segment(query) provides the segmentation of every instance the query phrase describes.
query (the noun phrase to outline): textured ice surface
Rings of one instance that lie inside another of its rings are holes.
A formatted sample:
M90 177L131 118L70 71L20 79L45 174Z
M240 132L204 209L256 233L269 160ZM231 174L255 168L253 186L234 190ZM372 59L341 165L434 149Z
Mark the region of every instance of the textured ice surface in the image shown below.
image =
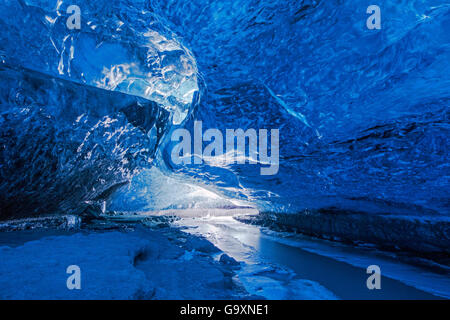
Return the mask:
M228 199L220 194L220 192L213 186L208 186L202 185L200 181L181 175L169 175L156 167L152 167L133 178L132 182L113 198L108 205L109 210L140 211L171 210L172 209L193 209L193 215L196 210L203 209L227 208L244 207L251 204L241 200Z
M373 3L369 1L259 0L215 0L189 1L151 1L157 13L167 18L171 27L180 34L191 48L208 89L206 96L193 118L203 120L203 128L256 128L280 128L280 170L278 175L262 177L256 165L201 166L183 167L180 171L221 187L228 195L258 202L262 210L294 212L306 208L337 207L343 209L357 209L369 212L390 212L409 215L449 214L449 163L450 33L446 31L450 15L450 6L438 0L419 0L404 2L385 0L377 2L381 9L382 30L369 30L366 26L366 8ZM192 121L186 125L192 129Z
M3 64L0 68L0 164L0 219L54 213L80 213L90 203L106 199L119 186L127 182L140 168L150 166L162 137L167 130L169 113L154 102L117 92L112 92L63 80L59 80L30 70L13 68Z
M0 27L4 31L0 36L0 219L52 213L81 213L88 204L96 206L120 186L129 182L133 175L152 164L159 145L172 124L180 123L187 116L198 96L196 64L190 53L158 19L154 14L145 9L143 1L80 1L76 3L82 8L82 25L80 30L69 30L66 26L68 1L7 0L0 4Z
M449 22L450 6L436 0L395 1L381 0L382 30L368 30L366 25L368 1L262 0L210 0L188 1L118 0L78 1L82 14L81 31L66 28L68 0L5 0L0 5L0 58L3 68L14 68L19 75L2 77L2 160L0 170L2 177L2 207L18 203L27 203L32 212L53 211L60 208L74 212L77 204L109 197L115 187L127 181L156 158L159 169L167 175L190 176L188 184L213 186L226 196L257 203L261 210L285 212L332 207L370 212L409 215L449 215L449 155L450 35L446 30ZM203 128L234 129L280 129L280 172L275 176L261 176L258 166L209 164L178 167L169 160L173 145L162 132L172 125L184 125L192 131L193 120L203 120ZM200 198L190 192L185 202L180 200L189 186L161 194L157 179L147 179L146 173L115 199L136 197L117 209L125 210L131 202L134 208L189 207ZM109 100L120 101L112 92L156 103L160 112L148 111L146 106L138 105L137 109L114 113ZM94 87L106 94L93 103L84 96L85 87ZM26 70L39 72L47 84L41 91ZM102 109L84 125L86 110ZM42 203L42 192L49 192L48 205ZM149 153L142 162L133 161L142 153ZM67 122L51 118L58 112ZM207 90L199 101L202 82ZM54 81L68 81L54 88ZM24 150L18 161L12 159ZM78 163L80 167L65 164ZM206 207L213 201L204 201ZM75 97L76 103L67 102Z
M163 105L166 109L175 113L173 121L178 123L182 121L188 112L198 88L196 63L188 50L176 39L174 34L164 25L160 23L158 17L146 9L145 0L99 1L81 0L76 3L81 9L81 28L72 30L67 28L66 23L70 15L66 10L74 3L64 0L20 0L3 0L0 26L4 31L0 37L1 53L22 66L51 75L69 79L72 81L112 91L117 91L149 99Z

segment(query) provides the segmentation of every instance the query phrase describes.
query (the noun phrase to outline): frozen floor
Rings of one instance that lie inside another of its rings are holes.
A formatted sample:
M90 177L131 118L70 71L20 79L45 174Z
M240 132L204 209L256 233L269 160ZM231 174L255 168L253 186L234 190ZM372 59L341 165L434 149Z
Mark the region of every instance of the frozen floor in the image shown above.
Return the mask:
M298 299L311 297L328 299L334 296L340 299L437 299L450 296L450 278L448 274L437 274L428 270L402 263L384 253L377 252L372 249L355 248L337 243L309 238L296 235L279 233L255 226L242 223L229 216L206 216L181 219L176 223L190 233L204 236L219 248L237 260L246 264L238 274L239 278L249 292L269 298L282 299ZM369 276L366 272L366 267L374 264L381 267L381 290L367 290L366 281Z
M372 249L356 248L336 243L285 233L274 232L261 227L245 224L222 212L198 212L194 217L185 213L182 218L174 221L174 227L162 226L124 228L129 231L60 231L40 230L0 233L0 299L244 299L255 298L278 299L433 299L450 297L450 277L446 274L437 274L428 270L402 263L395 259ZM381 269L381 290L368 290L366 286L366 267L373 264L379 265ZM66 268L70 265L77 265L81 268L82 290L68 290L66 284L67 277Z
M152 230L138 226L134 231L80 232L63 235L53 235L50 231L18 232L2 233L0 245L0 299L223 299L244 298L248 296L246 292L234 286L232 279L233 274L231 268L215 259L216 255L220 255L220 251L209 242L169 227ZM66 273L67 266L78 265L81 271L81 290L69 290L65 283L70 275Z

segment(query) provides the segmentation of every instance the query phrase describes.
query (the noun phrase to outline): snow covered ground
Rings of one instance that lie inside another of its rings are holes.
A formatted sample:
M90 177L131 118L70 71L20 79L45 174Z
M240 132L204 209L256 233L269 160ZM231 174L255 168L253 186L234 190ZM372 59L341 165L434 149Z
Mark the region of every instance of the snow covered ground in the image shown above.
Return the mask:
M62 236L51 236L27 242L18 246L5 246L5 236L0 247L0 299L207 299L227 299L247 296L245 292L234 287L232 280L233 273L230 267L213 259L220 251L207 241L186 234L172 228L163 228L158 231L140 227L133 231L83 232ZM78 265L81 271L81 290L69 290L66 283L70 275L65 272L69 265ZM13 231L10 238L18 237ZM17 241L12 242L17 245Z
M149 247L151 243L132 235L117 232L87 234L79 233L68 236L50 237L25 243L24 245L14 248L6 246L0 247L0 298L5 299L118 299L139 298L151 294L151 287L143 272L136 269L133 265L134 257ZM69 275L65 272L69 265L78 265L81 270L81 290L69 290L65 284Z
M431 299L450 296L450 278L445 274L438 274L400 262L369 249L351 247L336 243L286 233L274 232L257 226L245 224L224 213L198 211L196 216L183 215L181 219L161 217L123 216L108 222L91 226L87 229L65 231L37 229L30 231L0 232L0 299L247 299L252 298L277 299ZM380 265L382 272L382 290L368 290L366 286L366 267L372 264ZM69 290L66 283L71 274L66 274L67 266L78 265L81 272L81 290ZM113 229L100 232L100 228Z

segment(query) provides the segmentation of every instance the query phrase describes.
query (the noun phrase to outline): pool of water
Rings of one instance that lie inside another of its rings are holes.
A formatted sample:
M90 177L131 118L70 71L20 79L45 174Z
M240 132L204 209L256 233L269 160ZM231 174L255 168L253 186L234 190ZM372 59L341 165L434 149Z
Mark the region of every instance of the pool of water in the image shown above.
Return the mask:
M256 288L255 293L270 298L303 298L302 293L309 288L299 280L311 281L312 286L317 286L319 293L315 298L321 298L320 292L326 291L341 299L438 299L450 296L450 278L446 275L438 274L425 269L403 263L390 256L369 249L355 248L340 244L298 236L291 236L266 230L257 226L249 225L236 221L232 216L209 216L179 219L176 223L190 233L203 236L230 256L242 263L243 267L239 274L239 280L251 291ZM366 285L367 278L371 275L366 273L367 266L377 264L381 270L381 290L369 290Z

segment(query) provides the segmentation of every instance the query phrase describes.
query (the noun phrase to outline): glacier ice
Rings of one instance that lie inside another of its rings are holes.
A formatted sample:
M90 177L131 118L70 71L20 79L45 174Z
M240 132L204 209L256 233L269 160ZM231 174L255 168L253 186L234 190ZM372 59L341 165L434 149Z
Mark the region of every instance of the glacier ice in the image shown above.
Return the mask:
M141 169L151 166L163 137L170 129L170 125L182 122L194 106L199 96L198 92L196 63L190 53L169 29L165 28L154 14L137 6L139 2L121 1L111 5L106 1L79 1L83 16L82 30L69 30L66 26L68 1L7 0L1 3L0 26L4 31L0 36L0 164L0 219L54 213L82 213L87 207L96 206L109 197L114 190L125 184Z
M77 1L83 16L81 30L66 30L68 0L4 0L0 6L0 55L2 79L2 142L2 209L15 202L23 213L33 208L40 212L76 208L77 204L106 199L150 163L155 163L164 175L182 177L206 190L218 190L223 196L253 203L265 211L293 213L305 209L333 208L405 215L448 215L449 163L450 34L446 30L449 23L450 7L438 0L416 0L405 3L389 0L379 0L383 18L381 30L368 30L366 24L368 2L301 0L201 0L197 1L155 0ZM171 142L166 138L173 128L183 125L191 131L195 120L203 121L205 129L280 128L280 171L276 176L263 177L254 166L205 164L180 167L170 162ZM165 179L147 179L145 171L129 188L113 195L113 203L122 211L132 201L134 209L189 207L197 198L196 194L187 196L182 188L161 194L159 182ZM70 103L67 99L75 89L84 92L75 94L81 103ZM90 156L96 161L74 161L83 155ZM78 193L64 195L74 186L81 186ZM94 96L95 102L86 101L81 95ZM48 86L36 91L36 81ZM32 149L35 145L56 147ZM21 139L14 142L12 132ZM144 161L136 160L145 152ZM219 198L220 206L228 202ZM114 101L112 106L102 100ZM50 195L45 202L45 191Z
M76 82L111 91L118 91L155 101L174 114L172 120L178 124L185 118L198 91L196 62L189 51L177 39L174 33L160 23L158 17L145 9L145 1L116 1L112 3L105 1L78 1L82 16L80 30L71 30L65 25L70 16L67 12L67 8L72 5L72 1L8 0L2 4L2 15L0 26L4 31L0 37L2 45L2 54L9 58L14 58L14 63L30 69Z
M307 209L333 208L379 213L410 215L448 215L450 176L449 158L450 36L448 30L450 7L441 1L417 0L406 3L384 0L377 3L382 9L382 30L369 30L366 26L366 9L371 3L364 1L336 1L208 0L192 2L169 0L165 1L150 1L156 13L165 17L169 26L183 36L194 54L208 90L205 98L185 127L193 131L194 119L203 121L204 127L217 128L223 131L228 128L280 128L280 172L272 177L261 177L253 166L231 165L173 166L177 172L199 179L210 185L221 186L225 195L257 203L261 210L292 213Z
M0 138L2 145L0 152L1 165L0 170L1 181L0 205L2 218L29 216L45 213L80 213L93 202L104 200L119 186L127 183L138 170L151 164L160 140L167 129L169 115L167 111L154 102L116 92L112 92L50 77L30 70L10 68L3 64L0 68Z

